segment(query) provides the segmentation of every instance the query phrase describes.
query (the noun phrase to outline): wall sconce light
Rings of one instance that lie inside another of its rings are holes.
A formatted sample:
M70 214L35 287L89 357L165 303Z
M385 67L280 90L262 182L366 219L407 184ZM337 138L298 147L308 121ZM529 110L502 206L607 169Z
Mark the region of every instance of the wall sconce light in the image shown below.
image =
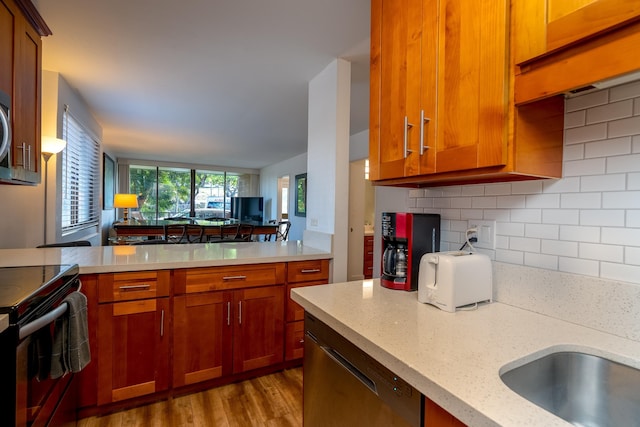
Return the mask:
M46 136L41 139L41 153L45 161L44 180L44 238L43 243L47 244L47 210L48 182L48 162L52 155L59 153L66 147L66 141L55 137Z
M128 208L138 208L138 199L136 194L131 194L119 193L114 195L114 205L113 203L114 208L120 208L124 209L123 219L126 221L128 220Z

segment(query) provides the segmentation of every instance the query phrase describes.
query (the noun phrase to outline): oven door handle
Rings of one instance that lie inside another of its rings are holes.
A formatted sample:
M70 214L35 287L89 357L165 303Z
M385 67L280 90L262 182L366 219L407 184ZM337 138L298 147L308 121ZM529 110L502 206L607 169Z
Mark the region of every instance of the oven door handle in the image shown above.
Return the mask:
M65 302L59 306L46 314L35 320L19 328L19 339L21 340L27 337L43 327L49 324L54 321L60 317L66 312L68 308L68 304Z

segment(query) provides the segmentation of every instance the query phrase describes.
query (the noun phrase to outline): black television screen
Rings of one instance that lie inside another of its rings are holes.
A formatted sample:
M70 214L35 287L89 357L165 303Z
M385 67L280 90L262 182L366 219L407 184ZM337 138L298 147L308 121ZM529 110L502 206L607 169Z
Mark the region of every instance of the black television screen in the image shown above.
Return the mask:
M262 223L264 218L263 207L263 197L231 197L231 217L242 221L257 222Z

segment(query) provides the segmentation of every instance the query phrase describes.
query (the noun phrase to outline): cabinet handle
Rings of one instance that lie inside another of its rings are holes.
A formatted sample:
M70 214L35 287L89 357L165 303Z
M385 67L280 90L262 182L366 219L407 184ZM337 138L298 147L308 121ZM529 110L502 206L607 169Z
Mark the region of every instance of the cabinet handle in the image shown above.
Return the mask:
M408 154L412 152L412 150L408 149L408 132L409 128L413 127L413 124L409 123L408 120L408 116L405 116L404 119L404 158L407 158Z
M221 279L226 280L243 280L247 278L247 276L243 275L239 275L235 276L225 276Z
M227 325L230 326L230 303L228 300L227 305Z
M32 170L31 159L31 145L28 145L27 148L27 158L26 156L27 164L26 169L28 170Z
M421 156L425 153L423 152L431 147L424 145L424 124L430 122L430 118L426 118L424 114L424 110L421 110L420 125L420 154Z
M301 272L303 274L307 274L320 272L322 270L318 269L302 269Z
M305 339L304 341L304 339L300 339L299 342L300 344L304 344Z
M151 285L147 284L142 284L140 285L130 285L120 286L119 289L124 291L131 290L136 290L149 289Z
M20 147L20 149L22 152L22 161L21 166L25 168L26 168L26 144L27 143L23 142Z
M239 325L243 324L242 323L242 301L239 301Z
M164 314L165 316L164 308L161 312L161 317L160 332L160 336L163 337L164 335Z

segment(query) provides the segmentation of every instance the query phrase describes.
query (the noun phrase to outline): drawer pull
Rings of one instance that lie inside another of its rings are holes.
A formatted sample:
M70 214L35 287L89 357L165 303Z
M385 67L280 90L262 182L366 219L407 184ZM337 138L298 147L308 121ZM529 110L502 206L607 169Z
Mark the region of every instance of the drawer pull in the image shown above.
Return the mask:
M248 277L245 275L238 275L236 276L225 276L221 279L226 280L244 280Z
M320 269L302 269L301 272L302 274L317 273L321 271Z
M147 284L142 284L140 285L130 285L120 286L119 289L124 291L131 290L138 290L149 289L151 285Z

